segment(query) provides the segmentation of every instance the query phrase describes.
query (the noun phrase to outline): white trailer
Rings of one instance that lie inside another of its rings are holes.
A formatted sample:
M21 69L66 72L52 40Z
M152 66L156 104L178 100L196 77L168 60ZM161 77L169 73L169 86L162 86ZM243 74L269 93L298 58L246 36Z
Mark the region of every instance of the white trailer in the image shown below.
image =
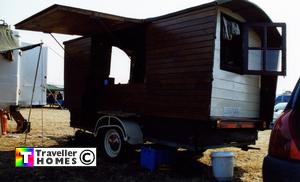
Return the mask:
M24 124L25 120L18 110L18 106L26 107L31 105L46 105L46 93L47 71L47 47L43 47L42 44L36 44L22 43L20 44L18 32L10 30L6 24L2 24L0 34L0 106L0 112L1 118L9 112L18 125L16 130L23 132L28 130L28 123ZM33 91L35 81L35 90ZM35 74L37 75L35 80ZM32 93L34 93L33 98Z
M20 69L19 76L20 80L19 85L19 94L20 92L19 99L19 105L22 106L29 106L30 104L31 99L34 80L35 73L38 59L39 51L40 47L36 47L36 48L23 52L20 63ZM48 51L47 47L42 46L42 48L37 76L35 88L33 100L32 104L38 106L46 105L46 95L47 73L47 51ZM22 43L21 46L27 46L31 44L26 43Z
M12 61L8 60L0 54L0 92L1 90L0 99L0 108L7 110L11 106L29 106L31 102L34 80L39 53L39 47L38 47L22 52L18 50L14 50L13 53L14 60ZM42 47L40 62L37 75L35 90L33 100L33 105L46 105L46 92L47 70L47 47ZM20 44L24 47L31 44L25 43Z

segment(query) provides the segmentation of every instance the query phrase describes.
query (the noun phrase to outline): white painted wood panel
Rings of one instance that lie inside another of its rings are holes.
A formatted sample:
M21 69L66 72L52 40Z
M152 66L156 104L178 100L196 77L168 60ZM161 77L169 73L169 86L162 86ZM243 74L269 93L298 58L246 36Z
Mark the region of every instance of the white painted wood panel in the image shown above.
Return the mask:
M242 22L246 21L243 18L236 14L225 8L220 7L218 14L216 32L214 58L213 77L210 115L214 117L236 117L255 118L259 117L260 93L260 76L252 75L242 75L231 72L225 71L220 69L220 16L221 12L226 14ZM252 32L249 36L251 45L256 45L260 44L259 40L255 34L254 36Z

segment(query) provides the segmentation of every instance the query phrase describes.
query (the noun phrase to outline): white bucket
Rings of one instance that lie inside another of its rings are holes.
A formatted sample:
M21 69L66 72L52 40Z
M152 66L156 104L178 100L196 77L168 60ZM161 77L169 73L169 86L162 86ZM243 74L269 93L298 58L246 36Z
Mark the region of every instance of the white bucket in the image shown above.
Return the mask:
M216 179L220 181L232 180L233 175L234 160L233 157L234 156L233 152L214 152L211 154L212 164L213 174Z

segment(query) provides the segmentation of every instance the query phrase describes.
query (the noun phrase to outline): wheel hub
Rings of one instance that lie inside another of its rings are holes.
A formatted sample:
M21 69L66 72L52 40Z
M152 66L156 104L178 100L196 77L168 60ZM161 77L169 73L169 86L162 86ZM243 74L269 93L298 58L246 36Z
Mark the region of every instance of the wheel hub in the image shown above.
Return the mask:
M111 129L107 131L104 138L104 146L106 154L110 157L113 158L117 157L120 153L122 145L122 140L120 135L115 129Z
M114 134L112 134L111 136L110 134L108 141L110 146L112 150L117 151L120 145L120 140L119 136L118 136Z

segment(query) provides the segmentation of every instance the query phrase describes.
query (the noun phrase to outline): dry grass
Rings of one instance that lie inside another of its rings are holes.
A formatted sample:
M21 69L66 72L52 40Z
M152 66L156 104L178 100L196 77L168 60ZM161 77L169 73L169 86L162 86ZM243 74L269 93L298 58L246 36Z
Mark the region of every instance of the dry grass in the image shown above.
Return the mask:
M66 110L50 109L44 108L46 109L33 109L31 115L31 132L27 136L26 146L25 143L25 134L12 134L16 129L16 122L8 120L9 135L4 137L0 138L0 151L8 151L12 150L16 147L21 146L26 147L24 146L31 147L50 146L59 145L60 139L63 140L68 137L74 135L74 129L69 126L69 112ZM29 109L22 109L21 112L24 117L28 119ZM43 120L44 133L42 134L42 120ZM42 136L44 134L43 141L42 141Z
M15 147L22 146L35 147L46 146L44 147L61 146L93 146L94 142L88 143L78 143L74 142L73 138L75 130L69 127L69 112L66 110L50 109L33 109L31 121L32 123L31 132L28 134L26 146L24 142L25 134L10 134L4 137L0 137L0 181L30 181L34 180L45 181L93 181L97 180L106 181L193 181L214 181L211 170L210 154L214 151L233 151L235 155L235 172L234 181L262 181L261 167L263 158L267 153L270 131L264 131L259 133L259 139L255 147L261 148L261 150L251 150L246 152L236 148L225 148L214 150L209 150L204 153L204 156L196 161L189 157L183 157L174 167L160 170L153 173L148 172L140 167L138 155L131 161L126 163L114 163L103 161L98 155L97 164L97 168L35 168L31 170L26 168L18 169L14 168L14 153ZM10 132L14 131L16 124L12 121L8 121ZM28 115L28 108L21 111L26 119ZM44 137L42 142L42 113L44 124Z
M261 149L259 150L255 150L243 151L237 148L224 148L213 150L207 150L204 154L204 155L200 160L201 162L211 166L210 153L216 151L229 151L234 152L235 168L235 180L238 181L245 181L249 182L258 181L262 181L262 163L264 156L266 156L268 148L270 132L270 130L265 130L267 131L263 131L259 132L258 139L255 146L252 147L256 147Z

